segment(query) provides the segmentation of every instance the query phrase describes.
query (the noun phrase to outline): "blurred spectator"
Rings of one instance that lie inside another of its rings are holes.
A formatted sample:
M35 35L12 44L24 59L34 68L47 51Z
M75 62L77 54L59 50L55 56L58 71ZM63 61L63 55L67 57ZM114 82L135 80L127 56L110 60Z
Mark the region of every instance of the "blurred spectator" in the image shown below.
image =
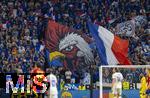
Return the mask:
M68 68L65 73L66 84L67 83L71 83L71 77L72 73Z
M63 90L64 88L65 81L62 79L60 79L60 90Z
M78 90L86 90L86 88L84 84L82 83L81 83L78 88Z

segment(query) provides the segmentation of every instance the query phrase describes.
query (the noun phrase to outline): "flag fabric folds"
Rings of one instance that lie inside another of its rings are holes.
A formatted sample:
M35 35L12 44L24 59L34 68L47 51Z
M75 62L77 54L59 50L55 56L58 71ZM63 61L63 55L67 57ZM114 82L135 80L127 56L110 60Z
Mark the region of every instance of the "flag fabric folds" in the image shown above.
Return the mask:
M88 42L92 41L91 40L88 36L83 34L82 32L78 32L74 29L73 28L69 28L69 27L58 23L52 20L49 20L46 32L45 33L45 40L46 48L48 49L52 52L59 50L58 47L58 45L61 39L65 37L66 35L71 33L74 32L78 33L79 34Z
M101 26L95 25L97 24L93 24L89 22L88 23L89 30L92 36L95 41L97 47L98 53L100 57L101 61L101 64L106 65L112 65L119 64L126 65L130 65L131 63L127 56L128 56L128 48L129 42L128 40L124 40L116 36L108 30L104 28Z
M69 28L66 26L60 24L52 20L49 20L47 27L47 29L45 33L45 38L46 52L46 56L49 66L63 66L63 64L62 60L64 56L64 55L59 52L58 51L58 46L61 36L62 38L64 34L64 37L66 33L67 35L67 32L71 32L70 28Z
M49 20L46 32L45 33L45 40L46 48L50 50L51 52L56 51L57 48L58 50L58 46L60 39L64 37L67 33L67 32L71 32L71 30L66 26L60 24L52 20Z
M76 56L72 56L72 55L76 55L76 51L75 53L74 50L70 51L65 51L65 53L63 49L63 51L60 51L60 49L59 45L61 41L62 40L67 36L73 34L75 34L81 36L87 43L91 41L90 37L89 37L86 35L85 35L82 33L74 29L64 25L58 23L52 20L49 20L48 23L47 28L45 34L45 39L44 37L45 45L47 50L51 52L50 53L47 57L49 58L48 60L52 66L52 63L52 62L56 61L53 64L57 65L61 65L59 64L58 64L58 60L62 62L64 60L64 66L67 66L67 64L68 61L63 59L66 58L73 60L77 59L77 57ZM72 65L75 65L75 63L78 63L74 61L74 64ZM68 64L69 65L71 65L71 63ZM74 47L73 49L75 49ZM57 64L56 62L57 61Z
M63 66L63 64L61 60L61 58L57 58L53 60L52 61L51 57L56 55L57 56L62 55L56 52L52 53L51 53L47 50L45 50L46 60L47 58L48 64L49 66L53 66L58 67L59 66Z

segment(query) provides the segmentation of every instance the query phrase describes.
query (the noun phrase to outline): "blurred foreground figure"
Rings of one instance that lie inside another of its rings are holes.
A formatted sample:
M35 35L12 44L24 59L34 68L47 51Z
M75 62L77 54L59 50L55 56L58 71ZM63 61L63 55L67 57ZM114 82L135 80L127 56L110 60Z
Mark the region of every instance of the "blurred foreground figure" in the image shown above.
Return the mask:
M140 98L146 98L146 93L147 87L146 78L146 74L141 73L140 76L141 77L140 81L141 85L140 90Z
M112 84L112 90L113 98L122 98L122 83L123 77L122 72L121 74L118 70L117 72L117 69L114 68L113 70L112 81L113 79Z
M146 76L147 88L146 92L147 98L150 98L150 69L148 67L146 70Z
M57 85L57 79L52 70L47 71L51 74L47 75L47 79L50 84L50 86L48 90L48 96L45 98L58 98L58 94Z

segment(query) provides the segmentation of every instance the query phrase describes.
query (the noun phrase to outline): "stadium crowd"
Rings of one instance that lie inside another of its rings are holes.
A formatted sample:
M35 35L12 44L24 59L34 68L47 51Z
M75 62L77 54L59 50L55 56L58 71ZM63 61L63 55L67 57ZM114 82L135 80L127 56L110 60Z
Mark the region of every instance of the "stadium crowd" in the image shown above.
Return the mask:
M22 72L26 73L31 71L34 65L47 66L44 50L45 50L44 39L44 34L48 19L52 19L62 24L81 31L89 36L90 36L86 23L87 19L99 25L103 26L107 28L115 34L116 29L115 28L117 24L131 19L136 16L141 15L146 16L148 22L150 4L149 4L148 0L88 0L30 0L5 0L0 2L0 24L4 24L3 29L1 26L0 31L0 72L8 72L12 73L17 71L18 72ZM127 37L123 35L118 35L121 37L130 41L129 52L129 57L133 64L142 65L149 64L150 57L149 50L149 36L148 36L150 32L149 27L149 22L142 26L137 30L135 32L135 36L131 37ZM58 67L53 69L56 70L56 74L59 76L60 80L65 78L65 73L67 70L62 67ZM72 75L71 77L75 76L78 78L74 79L79 83L85 76L80 74L80 71L76 73L71 73ZM98 67L95 67L94 77L94 82L98 81ZM96 60L98 62L99 59L97 57ZM86 73L89 74L89 72Z

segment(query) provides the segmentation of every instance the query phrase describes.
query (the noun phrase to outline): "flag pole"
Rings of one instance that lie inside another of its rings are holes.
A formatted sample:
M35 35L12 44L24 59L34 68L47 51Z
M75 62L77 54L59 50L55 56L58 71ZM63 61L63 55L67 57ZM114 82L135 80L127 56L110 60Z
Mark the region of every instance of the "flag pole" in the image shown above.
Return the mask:
M90 98L93 98L93 66L92 68L93 65L91 63L90 68Z

